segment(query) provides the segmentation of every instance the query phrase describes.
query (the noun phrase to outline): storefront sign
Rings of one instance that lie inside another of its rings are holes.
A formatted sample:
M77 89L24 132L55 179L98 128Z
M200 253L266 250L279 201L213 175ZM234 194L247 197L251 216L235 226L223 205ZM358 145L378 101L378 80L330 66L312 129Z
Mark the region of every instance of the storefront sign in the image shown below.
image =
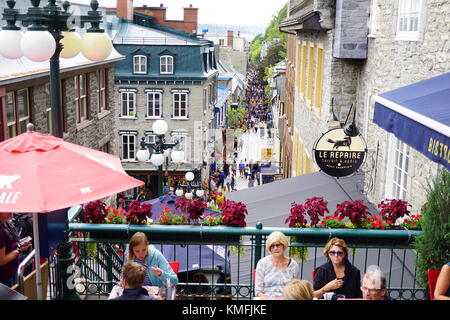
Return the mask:
M313 151L314 151L315 160L320 169L330 176L338 177L342 177L350 175L357 171L365 161L367 150L366 144L363 138L359 135L355 137L350 137L345 134L343 129L339 128L340 129L333 129L327 132L317 141Z

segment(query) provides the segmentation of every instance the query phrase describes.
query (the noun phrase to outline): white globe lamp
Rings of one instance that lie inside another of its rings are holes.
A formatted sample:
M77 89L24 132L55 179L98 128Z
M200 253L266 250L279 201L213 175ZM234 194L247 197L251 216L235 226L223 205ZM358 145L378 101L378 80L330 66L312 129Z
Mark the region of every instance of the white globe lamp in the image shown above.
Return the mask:
M2 30L0 33L0 54L8 59L17 59L23 56L23 53L21 47L21 40L23 36L23 32L19 30Z
M179 197L181 197L184 193L182 189L177 189L175 192L175 194Z
M185 176L186 180L190 182L194 180L195 177L193 173L191 172L187 172Z
M196 191L196 194L199 198L203 197L204 193L204 190L203 189L199 189Z
M164 155L159 153L156 153L152 155L150 160L154 166L158 167L160 166L164 163L164 159L165 159Z
M55 39L53 37L48 31L27 31L23 36L20 43L21 49L24 55L29 59L35 62L41 62L49 60L53 55L55 53L56 45Z
M190 200L193 199L193 193L191 192L185 194L186 199Z
M140 149L137 153L136 158L137 156L138 161L143 162L144 162L148 161L150 157L150 153L148 149Z
M110 54L112 50L112 42L110 38L104 33L94 32L87 32L82 36L81 47L81 51L84 56L88 59L94 62L104 61Z
M156 135L163 135L167 132L168 128L168 124L163 120L158 120L154 122L152 127L153 131Z
M74 32L64 31L62 33L64 37L60 42L63 46L63 50L62 50L60 55L62 58L69 59L74 57L78 55L81 50L81 44L82 40L78 33Z

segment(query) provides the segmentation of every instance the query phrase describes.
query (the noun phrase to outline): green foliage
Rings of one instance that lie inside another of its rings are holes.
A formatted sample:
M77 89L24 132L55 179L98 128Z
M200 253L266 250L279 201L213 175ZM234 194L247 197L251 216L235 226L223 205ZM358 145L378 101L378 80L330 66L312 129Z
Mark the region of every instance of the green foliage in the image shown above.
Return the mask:
M262 49L262 35L260 34L253 40L250 46L250 50L251 54L250 58L252 62L258 62L260 58L260 53Z
M308 257L308 248L306 247L290 247L290 256L301 261L306 262Z
M259 73L261 78L263 78L264 72L265 67L271 66L282 60L286 58L286 52L287 34L280 31L279 26L280 23L287 18L287 3L277 14L273 16L271 21L265 31L264 34L260 34L254 38L250 46L251 57L250 58L251 61L258 64L262 62L263 59L260 58L260 54L264 43L272 41L279 38L282 50L279 46L276 50L281 50L277 52L278 60L274 62L270 59L271 63L267 65L268 61L264 62L265 66L261 70Z
M445 169L441 169L438 175L433 181L433 185L429 187L426 204L422 208L423 221L422 226L422 233L416 237L414 245L417 252L417 267L418 279L421 284L426 286L428 282L427 277L427 269L436 269L440 270L442 266L450 260L450 224L449 220L450 214L450 173Z
M231 129L236 129L240 127L241 122L244 118L246 111L244 108L240 107L235 109L233 108L229 109L226 117L227 119L228 128Z

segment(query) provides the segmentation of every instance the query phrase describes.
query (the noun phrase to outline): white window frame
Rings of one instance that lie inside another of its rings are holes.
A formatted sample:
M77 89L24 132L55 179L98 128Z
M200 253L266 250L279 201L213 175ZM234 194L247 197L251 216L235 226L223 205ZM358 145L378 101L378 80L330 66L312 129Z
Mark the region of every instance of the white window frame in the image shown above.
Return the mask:
M150 91L146 92L146 118L151 119L162 119L163 115L162 97L162 93L161 92L153 91ZM155 115L155 101L156 103L155 97L159 97L159 116ZM150 106L150 96L154 97L153 101L152 106ZM149 111L153 110L153 112L152 113Z
M89 79L87 74L80 74L75 76L74 80L75 82L75 101L77 108L76 107L77 115L77 123L82 123L82 122L90 119L90 111L88 99L88 83Z
M405 143L395 137L391 132L388 139L389 143L388 150L389 150L386 175L385 198L394 199L401 199L406 201L410 201L410 199L413 165L412 149Z
M137 140L137 133L120 133L120 140L121 152L120 157L121 155L121 161L126 162L136 162L136 158ZM125 145L124 138L127 137L128 139L128 143L127 150L125 150ZM134 150L131 150L131 144L135 145L134 146ZM133 138L133 142L130 141L130 138ZM125 151L127 156L125 157L124 158Z
M173 74L174 72L174 60L173 56L165 55L160 57L160 74Z
M369 33L368 37L370 38L374 38L376 35L377 30L378 26L377 23L378 11L378 0L372 0L372 2L370 10L369 31Z
M119 91L120 97L120 118L128 118L135 119L137 116L136 112L137 108L136 109L137 100L136 102L137 96L136 92L132 91ZM123 113L124 109L123 110L124 96L125 95L128 97L127 102L127 108L126 106L127 111L126 114ZM129 97L132 96L133 98L133 103L131 106Z
M188 163L190 160L190 152L191 148L190 143L190 137L188 132L186 131L172 131L171 133L172 143L175 143L178 139L182 139L181 143L175 147L175 150L182 150L184 153L184 159L180 162L184 163Z
M136 74L147 74L147 56L143 55L136 55L134 56L133 57L133 73Z
M413 41L418 41L420 33L422 20L423 0L398 0L398 9L396 31L396 40ZM413 22L416 27L412 31Z
M172 93L173 101L173 119L188 119L189 111L189 94L185 92L174 92ZM181 96L185 96L185 114L182 114L181 109L181 105L179 105L183 102L181 100ZM176 111L179 109L178 113Z
M98 87L97 91L98 95L98 113L101 113L107 110L108 110L108 105L107 84L107 75L108 73L106 69L102 69L97 71L97 81Z

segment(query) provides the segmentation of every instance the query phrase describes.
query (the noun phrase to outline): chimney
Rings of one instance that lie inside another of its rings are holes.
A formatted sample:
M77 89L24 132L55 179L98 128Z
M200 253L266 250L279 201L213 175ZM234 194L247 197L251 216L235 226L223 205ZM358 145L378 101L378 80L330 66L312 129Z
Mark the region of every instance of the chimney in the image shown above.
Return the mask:
M234 34L233 30L229 30L228 32L227 30L227 46L231 47L232 49L233 47Z
M133 0L117 0L117 8L116 12L117 16L121 18L126 20L133 21L134 17L133 6Z
M184 15L183 22L184 20L185 31L191 33L196 33L198 28L198 8L193 8L192 4L190 4L188 8L184 8Z

